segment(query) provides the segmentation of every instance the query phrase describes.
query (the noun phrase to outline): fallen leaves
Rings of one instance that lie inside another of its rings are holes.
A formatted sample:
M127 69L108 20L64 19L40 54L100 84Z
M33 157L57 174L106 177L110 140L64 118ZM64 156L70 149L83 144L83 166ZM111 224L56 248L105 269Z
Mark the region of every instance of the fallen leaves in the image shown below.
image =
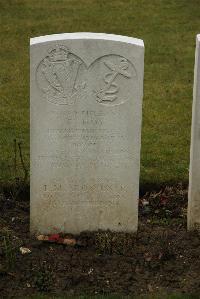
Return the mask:
M73 238L69 238L63 237L59 234L54 234L50 235L41 235L37 236L37 240L42 241L50 242L55 243L67 245L71 246L80 245L82 245L77 240Z

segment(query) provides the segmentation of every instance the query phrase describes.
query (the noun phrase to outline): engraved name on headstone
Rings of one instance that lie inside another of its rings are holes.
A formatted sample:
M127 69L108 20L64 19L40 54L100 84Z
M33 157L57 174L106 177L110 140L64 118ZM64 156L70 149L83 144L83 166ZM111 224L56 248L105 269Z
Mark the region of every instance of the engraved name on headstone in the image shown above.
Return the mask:
M189 186L189 191L188 214L188 229L200 229L200 35L197 35L196 42L195 64L194 73L193 101L192 122L191 138L190 159L190 163Z
M78 233L85 230L109 229L116 231L136 231L138 219L138 205L141 131L143 83L144 47L142 40L116 35L88 33L70 33L31 38L31 63L30 67L31 75L31 233L44 233L65 232Z

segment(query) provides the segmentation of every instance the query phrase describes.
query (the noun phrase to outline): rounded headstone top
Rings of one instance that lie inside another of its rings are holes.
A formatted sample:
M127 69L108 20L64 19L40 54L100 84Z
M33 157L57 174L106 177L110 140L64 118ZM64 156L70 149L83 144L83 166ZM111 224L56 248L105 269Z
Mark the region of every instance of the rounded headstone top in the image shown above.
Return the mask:
M79 32L81 33L65 33L48 35L36 37L30 39L30 45L35 45L35 44L61 40L68 39L94 39L99 40L97 39L114 41L129 43L137 46L144 47L144 45L143 40L131 37L119 35L102 33L101 33Z

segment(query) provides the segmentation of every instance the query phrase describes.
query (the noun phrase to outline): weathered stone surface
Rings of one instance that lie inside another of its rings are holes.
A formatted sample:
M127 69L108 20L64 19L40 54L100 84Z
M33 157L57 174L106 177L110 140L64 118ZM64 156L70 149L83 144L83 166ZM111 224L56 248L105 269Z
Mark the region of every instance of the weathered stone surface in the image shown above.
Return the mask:
M195 64L194 73L193 101L192 122L191 138L190 161L189 187L189 191L188 214L188 229L200 229L200 35L197 35L196 42Z
M140 155L140 143L142 112L143 79L144 46L142 40L117 35L86 33L76 33L72 34L62 34L39 37L31 39L31 173L31 233L71 232L76 233L86 230L110 229L116 231L137 231Z

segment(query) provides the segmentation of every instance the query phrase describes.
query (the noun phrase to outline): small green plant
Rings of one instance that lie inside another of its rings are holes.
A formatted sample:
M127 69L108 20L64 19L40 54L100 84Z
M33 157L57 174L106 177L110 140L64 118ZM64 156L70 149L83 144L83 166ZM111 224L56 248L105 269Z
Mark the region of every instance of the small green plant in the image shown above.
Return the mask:
M8 271L14 269L16 262L16 249L13 245L12 243L11 236L7 231L4 237L3 235L3 251L5 255L6 266Z
M99 254L113 254L124 255L129 248L131 248L134 239L133 235L126 233L115 232L107 231L100 231L96 233L95 238L95 245L96 249Z
M38 291L43 292L48 292L50 289L52 284L53 278L53 272L50 266L45 263L47 262L42 262L40 265L40 267L35 274L34 280L34 284Z
M100 231L96 233L95 238L95 245L96 249L99 254L112 254L112 235L110 231L105 231L107 232L101 231Z

